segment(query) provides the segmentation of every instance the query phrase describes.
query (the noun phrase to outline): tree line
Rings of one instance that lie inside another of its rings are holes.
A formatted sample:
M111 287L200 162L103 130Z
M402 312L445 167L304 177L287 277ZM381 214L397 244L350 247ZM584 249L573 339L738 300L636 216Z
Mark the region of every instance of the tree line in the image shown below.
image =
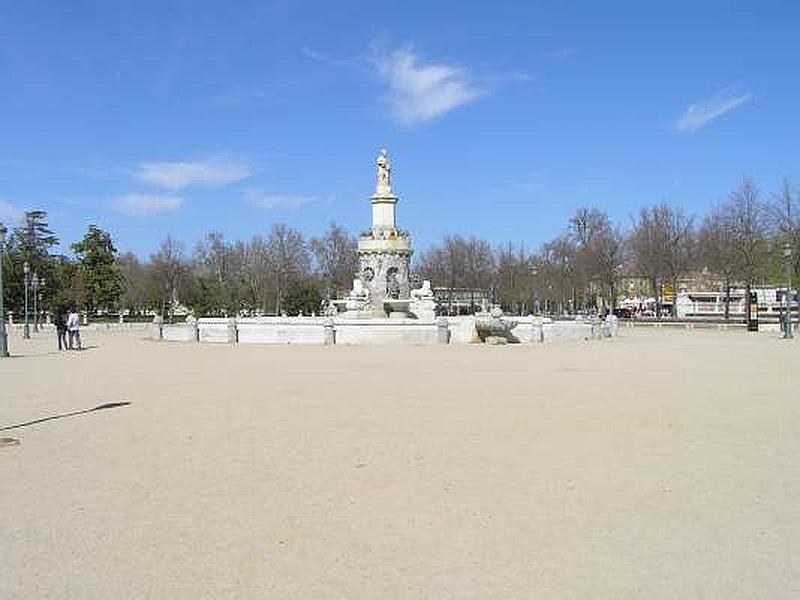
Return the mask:
M627 223L614 223L604 211L591 207L578 208L561 234L530 251L521 244L508 244L494 248L487 242L476 237L450 236L420 255L416 269L425 278L450 287L490 288L507 311L522 312L540 309L551 314L607 309L620 297L622 280L637 278L647 282L647 291L659 306L665 303L664 288L676 294L681 280L702 272L710 279L718 279L729 298L731 287L745 287L748 302L750 289L757 284L786 284L783 253L786 243L791 249L791 268L795 282L800 276L800 203L797 190L786 181L777 193L766 195L761 193L750 179L746 179L721 202L716 203L700 220L679 206L664 202L641 208ZM674 315L676 304L669 302Z
M487 290L509 312L565 313L608 309L620 295L622 281L632 277L647 282L648 293L661 305L665 288L677 292L680 280L703 271L719 281L729 295L731 287L785 283L783 247L790 245L793 276L800 279L800 198L797 190L786 181L776 193L764 194L747 178L702 218L687 213L682 207L664 202L641 208L627 223L614 223L607 213L593 206L578 209L558 236L528 250L522 242L496 245L474 236L451 235L416 255L412 269L416 280L429 279L435 287ZM82 240L70 245L71 256L53 252L60 240L49 227L45 211L30 211L9 236L4 257L6 307L21 315L24 295L24 262L46 283L41 289L42 309L57 313L72 305L93 314L172 314L179 305L202 315L309 313L319 310L323 299L339 297L349 289L357 272L357 238L333 222L322 235L307 238L298 230L280 223L248 240L226 240L222 232L210 231L189 251L182 242L169 235L146 261L129 252L119 254L110 234L91 224Z

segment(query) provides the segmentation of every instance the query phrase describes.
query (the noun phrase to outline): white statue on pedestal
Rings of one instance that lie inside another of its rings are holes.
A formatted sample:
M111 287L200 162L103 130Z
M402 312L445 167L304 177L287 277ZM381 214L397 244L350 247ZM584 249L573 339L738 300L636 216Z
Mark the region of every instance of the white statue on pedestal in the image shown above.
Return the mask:
M432 323L435 319L436 307L436 303L433 291L429 280L424 280L421 287L410 291L410 310L419 320Z
M387 151L382 148L376 161L377 167L377 171L376 194L391 194L391 165L388 159Z
M369 303L370 294L369 289L364 286L362 281L359 277L353 280L353 288L349 293L346 299L345 308L349 311L357 311L366 309Z
M431 288L431 284L429 280L423 280L422 286L419 288L411 290L410 294L412 299L422 299L433 298L434 294Z

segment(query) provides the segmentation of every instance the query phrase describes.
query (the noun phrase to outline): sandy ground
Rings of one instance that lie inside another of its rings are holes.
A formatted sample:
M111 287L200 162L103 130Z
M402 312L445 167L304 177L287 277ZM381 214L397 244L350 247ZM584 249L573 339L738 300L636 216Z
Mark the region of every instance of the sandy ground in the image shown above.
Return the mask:
M132 404L0 431L21 443L0 448L0 598L321 598L454 598L800 598L800 344L758 333L624 331L617 340L566 345L486 347L294 347L186 345L144 341L140 334L84 334L88 350L63 355L51 350L52 339L11 340L19 357L0 361L0 428L125 400Z

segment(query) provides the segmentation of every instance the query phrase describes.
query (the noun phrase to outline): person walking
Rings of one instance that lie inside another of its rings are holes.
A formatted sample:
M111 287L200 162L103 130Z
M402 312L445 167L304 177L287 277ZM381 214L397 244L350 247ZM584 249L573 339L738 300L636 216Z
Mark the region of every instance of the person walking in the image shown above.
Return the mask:
M71 350L75 349L75 345L77 345L77 350L82 350L79 326L80 318L74 307L72 308L67 319L67 328L69 336L69 349Z
M55 316L55 325L58 343L58 349L59 351L68 349L67 338L67 314L65 310L58 310Z

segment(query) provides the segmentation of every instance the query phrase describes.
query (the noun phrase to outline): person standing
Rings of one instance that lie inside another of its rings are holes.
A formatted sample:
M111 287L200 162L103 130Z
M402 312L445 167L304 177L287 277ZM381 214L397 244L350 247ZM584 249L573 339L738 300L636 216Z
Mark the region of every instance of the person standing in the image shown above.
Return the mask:
M79 326L80 318L75 308L72 308L67 319L67 328L69 336L69 349L72 351L77 344L77 350L82 350Z
M68 349L67 338L67 315L65 310L59 310L55 316L55 324L58 342L58 349L59 351Z

